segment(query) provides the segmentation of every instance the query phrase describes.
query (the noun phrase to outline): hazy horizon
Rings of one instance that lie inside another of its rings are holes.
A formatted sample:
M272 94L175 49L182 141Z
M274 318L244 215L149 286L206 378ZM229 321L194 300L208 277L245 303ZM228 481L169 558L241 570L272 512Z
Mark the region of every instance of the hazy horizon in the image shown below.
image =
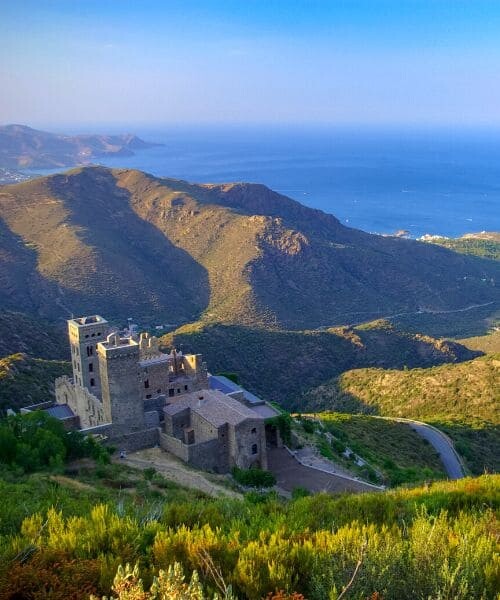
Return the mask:
M4 2L0 11L0 86L0 121L46 128L85 127L170 127L174 125L263 125L286 126L291 123L304 126L500 128L500 37L500 3L487 0L466 1L370 0L326 2L316 1L260 1L250 2L171 0L165 2L147 0L138 6L130 2L75 2L26 0L22 2Z

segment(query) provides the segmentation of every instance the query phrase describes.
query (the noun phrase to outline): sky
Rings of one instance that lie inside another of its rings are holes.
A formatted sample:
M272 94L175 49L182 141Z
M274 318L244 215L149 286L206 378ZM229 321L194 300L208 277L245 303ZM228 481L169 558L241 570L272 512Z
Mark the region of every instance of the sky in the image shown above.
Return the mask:
M176 0L14 0L0 1L0 123L23 123L35 126L56 126L85 124L260 123L483 126L500 126L500 0Z

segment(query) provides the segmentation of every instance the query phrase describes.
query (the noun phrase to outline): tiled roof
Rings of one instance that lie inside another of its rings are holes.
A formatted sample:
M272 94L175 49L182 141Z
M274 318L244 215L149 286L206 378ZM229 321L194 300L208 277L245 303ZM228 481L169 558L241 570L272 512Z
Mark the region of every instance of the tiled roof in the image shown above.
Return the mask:
M183 395L164 408L166 414L173 415L189 407L192 412L197 414L216 427L220 427L226 423L236 425L248 419L261 419L263 418L237 400L228 396L217 390L203 390L189 394Z

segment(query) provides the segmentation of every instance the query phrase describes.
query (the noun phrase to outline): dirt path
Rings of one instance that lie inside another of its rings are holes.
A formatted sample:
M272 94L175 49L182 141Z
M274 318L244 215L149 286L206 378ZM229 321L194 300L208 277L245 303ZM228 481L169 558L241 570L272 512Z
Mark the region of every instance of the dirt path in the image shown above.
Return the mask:
M125 459L116 459L117 462L142 470L153 467L160 473L173 482L185 487L201 491L211 496L216 497L222 496L239 498L241 495L214 481L207 475L199 471L192 469L178 459L158 448L152 448L139 451L133 453L129 453Z

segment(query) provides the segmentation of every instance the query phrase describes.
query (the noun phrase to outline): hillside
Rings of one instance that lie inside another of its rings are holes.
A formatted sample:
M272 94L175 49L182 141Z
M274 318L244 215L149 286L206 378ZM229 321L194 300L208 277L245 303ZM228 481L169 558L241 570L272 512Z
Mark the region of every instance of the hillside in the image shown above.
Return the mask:
M474 351L479 351L485 353L500 353L500 328L485 335L466 338L459 340L459 343Z
M451 238L436 236L423 236L422 241L436 244L460 253L476 256L493 260L500 260L500 232L482 232L478 233L466 234L458 238Z
M17 410L22 407L54 399L54 379L63 375L70 375L71 367L69 362L31 358L23 354L15 354L0 359L0 417L9 408Z
M302 404L302 394L312 387L320 384L355 366L368 366L401 369L405 367L428 366L471 359L477 354L456 343L404 332L382 320L365 326L332 328L320 331L282 331L251 327L220 325L201 327L186 326L162 338L163 343L169 347L173 345L184 351L197 351L202 353L212 372L227 371L237 373L242 384L265 398L299 410Z
M12 311L0 310L0 359L10 354L23 353L33 356L46 359L70 359L66 327L61 324L55 325L45 320L17 312Z
M404 370L362 369L353 370L343 373L337 382L338 388L344 395L354 397L361 403L373 409L376 414L407 417L419 419L464 417L500 423L500 355L491 354L458 364L449 364L424 369L418 368ZM316 398L327 406L329 399L324 395L329 387L325 386L310 393L307 398L312 401ZM336 401L335 395L331 395L331 400Z
M302 400L303 405L318 410L337 410L345 412L363 412L398 417L413 418L434 424L448 433L455 442L457 450L466 460L471 471L478 474L486 468L497 473L500 469L500 354L491 354L458 364L448 364L425 369L417 368L406 370L360 369L347 371L337 378L306 392Z
M132 155L134 150L138 150L155 145L145 142L136 136L128 134L122 135L61 135L33 129L23 125L0 126L0 167L9 168L55 168L72 166L87 163L96 158L109 155L126 156Z
M360 415L324 412L316 414L315 418L301 416L294 419L294 431L300 442L306 445L316 445L323 456L368 481L394 486L403 484L423 482L446 477L445 470L438 454L432 446L420 436L407 424L364 414ZM357 455L363 462L357 465Z
M153 177L137 171L89 167L0 188L0 216L3 224L0 233L0 306L57 319L72 313L101 312L114 319L131 317L145 324L196 321L306 329L366 320L396 313L423 310L458 310L472 304L497 303L499 295L495 282L500 271L499 263L461 255L432 244L378 236L343 227L335 217L306 207L257 184L199 185Z

